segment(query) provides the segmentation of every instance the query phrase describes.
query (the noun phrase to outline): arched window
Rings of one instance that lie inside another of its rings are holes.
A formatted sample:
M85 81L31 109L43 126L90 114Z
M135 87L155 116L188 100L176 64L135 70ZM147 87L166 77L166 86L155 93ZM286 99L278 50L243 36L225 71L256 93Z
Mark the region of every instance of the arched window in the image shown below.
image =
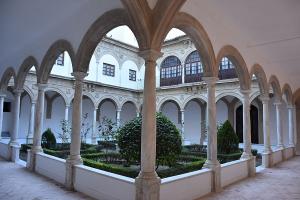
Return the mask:
M163 86L174 85L182 83L182 69L180 60L175 56L169 56L162 62L161 67L160 75L161 73L160 80L160 86Z
M219 65L219 78L220 80L225 79L237 78L237 73L236 75L235 67L231 61L226 57L223 57L221 60L221 61Z
M185 83L196 82L201 81L201 78L203 74L203 66L201 61L200 56L198 51L192 51L194 52L190 53L186 59L185 64Z

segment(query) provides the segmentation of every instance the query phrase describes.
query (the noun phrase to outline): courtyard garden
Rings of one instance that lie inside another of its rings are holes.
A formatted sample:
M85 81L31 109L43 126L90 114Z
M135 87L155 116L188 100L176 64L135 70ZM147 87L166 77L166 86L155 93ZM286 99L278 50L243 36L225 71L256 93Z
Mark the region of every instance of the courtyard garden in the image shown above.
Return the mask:
M82 135L81 154L84 165L106 171L133 178L137 177L140 170L141 136L142 117L137 117L118 129L112 121L108 119L104 119L98 127L102 140L95 145L85 143L85 133L87 128L83 127ZM158 175L162 178L168 177L199 170L203 167L206 159L207 149L206 145L202 145L196 144L183 146L181 134L173 123L166 117L158 112L156 116L157 124L156 168ZM222 126L218 127L218 159L220 163L224 163L239 159L243 151L238 148L239 141L233 129L227 120ZM63 131L60 137L64 143L56 143L56 138L49 128L43 133L42 142L43 152L47 154L64 159L66 159L70 153L70 143L68 143L71 131L67 122L62 122L62 129ZM21 148L21 156L25 160L27 151L32 146L24 143ZM255 149L252 154L257 155Z

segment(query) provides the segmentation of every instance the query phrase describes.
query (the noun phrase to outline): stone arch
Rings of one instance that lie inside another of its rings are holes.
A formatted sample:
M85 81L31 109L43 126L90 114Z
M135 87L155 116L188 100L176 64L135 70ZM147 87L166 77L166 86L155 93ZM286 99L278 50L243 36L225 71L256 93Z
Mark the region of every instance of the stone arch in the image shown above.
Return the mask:
M157 106L157 110L160 111L161 111L162 107L165 103L170 102L174 103L177 107L179 111L183 109L183 108L179 100L175 97L165 97L165 98L161 100Z
M7 90L8 85L11 78L13 78L14 82L14 87L16 84L16 75L15 71L13 67L8 67L3 74L0 82L0 89L3 90Z
M216 103L222 98L228 96L236 97L240 102L242 102L242 98L243 99L241 95L239 93L235 92L223 92L225 93L221 93L216 96Z
M189 102L194 101L198 102L198 103L202 102L200 103L207 103L207 100L205 96L196 96L198 97L194 96L192 96L188 97L183 103L183 106L181 106L185 109Z
M137 112L138 110L139 112L139 107L136 102L132 99L127 99L121 103L120 106L121 110L123 108L124 104L128 103L132 103L135 107Z
M251 104L257 97L261 95L261 92L259 91L254 92L252 95L251 93L250 99Z
M90 99L96 109L97 106L97 103L95 98L93 97L91 93L87 92L83 92L83 96L85 96Z
M173 20L173 22L168 28L163 30L164 31L164 35L163 36L159 41L160 45L162 44L164 39L168 33L171 29L171 28L175 28L179 29L187 34L192 40L194 44L200 55L202 63L203 63L204 73L205 76L213 76L217 77L217 72L216 74L214 68L216 64L215 59L215 55L211 41L207 33L201 24L192 16L186 13L182 12L176 14Z
M259 86L261 94L264 95L268 96L269 92L269 87L266 75L262 67L258 64L254 64L251 69L250 72L250 80L251 80L253 75L255 75L258 81Z
M299 97L300 99L300 88L298 88L293 94L293 103L294 105Z
M37 82L41 82L39 80L38 72L39 74L39 69L37 60L32 56L28 56L23 62L19 70L17 75L16 84L15 88L19 89L23 89L26 77L29 71L32 67L34 67L36 71Z
M101 97L96 104L98 108L101 107L102 103L106 100L110 101L111 102L115 105L116 110L120 110L121 108L120 104L119 104L117 99L113 96L109 95L104 95L106 96Z
M276 99L281 101L282 99L281 87L278 79L275 75L271 75L269 80L269 84L272 89Z
M286 85L285 83L282 89L282 95L283 95L285 96L287 105L292 105L293 103L293 95L292 90L289 84L286 83Z
M222 47L219 52L216 61L215 74L218 74L219 68L219 66L218 68L220 62L223 57L227 57L234 65L237 73L240 84L240 88L243 90L248 90L251 88L250 79L251 81L249 74L247 66L242 56L238 50L234 47L230 45L225 45L227 46Z
M50 91L55 92L60 95L63 99L65 103L66 106L68 104L72 101L68 101L68 97L66 95L63 91L59 89L54 87L49 87L49 86L45 89L45 93L48 92L52 92Z
M74 72L74 67L75 53L71 44L66 40L58 40L51 45L44 57L41 64L38 75L40 84L41 83L47 83L50 73L57 58L60 54L66 51L67 51L70 57L72 64L73 70Z
M88 72L89 63L94 51L98 44L106 34L108 32L114 28L119 26L126 25L131 29L137 39L140 48L145 46L146 43L143 34L139 34L137 27L133 26L129 18L128 13L125 9L115 9L105 13L101 16L93 23L84 36L81 42L77 53L74 67L74 71Z
M27 93L29 95L31 102L38 100L36 99L34 94L32 90L26 85L24 85L23 88Z

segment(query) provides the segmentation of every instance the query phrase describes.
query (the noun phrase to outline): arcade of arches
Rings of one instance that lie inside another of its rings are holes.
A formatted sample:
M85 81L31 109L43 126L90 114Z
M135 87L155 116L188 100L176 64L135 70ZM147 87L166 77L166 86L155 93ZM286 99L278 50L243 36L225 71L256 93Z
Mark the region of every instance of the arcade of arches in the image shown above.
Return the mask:
M132 1L122 0L122 8L108 10L87 29L76 47L71 41L59 40L50 44L42 59L28 56L18 68L8 67L1 71L0 94L0 156L10 161L18 162L20 145L29 143L33 145L27 156L27 168L65 185L69 189L80 191L95 198L116 199L188 199L200 197L211 192L219 191L227 185L246 177L254 176L256 172L256 162L251 150L256 149L262 156L262 167L269 168L280 162L292 157L300 152L299 141L300 92L287 83L283 84L277 76L265 73L264 67L257 64L250 67L237 48L226 44L217 53L205 31L197 19L179 10L186 1L169 2L171 7L159 0L154 8L144 5L147 1ZM97 125L105 118L110 118L119 127L138 116L142 116L143 123L141 155L141 167L139 175L136 179L118 176L83 166L80 154L82 115L87 116L86 121L90 127L84 142L95 144L101 139L97 133ZM185 145L194 144L207 145L207 159L203 169L194 173L160 180L155 170L156 134L155 112L162 112L173 122L180 131ZM217 159L217 127L227 120L230 122L238 136L243 153L240 160L222 166ZM66 160L60 160L44 154L41 145L41 135L49 127L58 139L62 120L70 121L72 128L70 154ZM109 37L107 33L115 28L125 25L132 31L138 43L138 47ZM171 39L164 39L171 28L178 28L186 33ZM96 192L97 185L106 181L111 182ZM198 185L201 189L192 187L189 191L182 185ZM91 190L85 186L91 176ZM123 191L113 192L113 187L121 187ZM145 15L136 11L142 7L145 11ZM166 9L165 14L158 14L161 9ZM173 191L178 189L178 197Z

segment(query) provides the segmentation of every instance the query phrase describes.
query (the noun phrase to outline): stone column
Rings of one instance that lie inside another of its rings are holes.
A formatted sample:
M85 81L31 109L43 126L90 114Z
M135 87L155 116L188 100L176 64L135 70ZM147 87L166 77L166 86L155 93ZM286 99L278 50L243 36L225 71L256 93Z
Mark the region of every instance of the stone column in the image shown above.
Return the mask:
M296 151L297 147L296 149L297 145L297 124L296 111L297 109L295 104L293 111L293 115L294 127L294 142L295 146L294 151L294 155L296 155Z
M244 148L243 153L241 157L241 159L245 159L248 160L248 176L254 176L256 171L255 161L255 157L252 155L251 148L251 128L250 109L250 100L249 95L251 91L249 90L241 90L241 92L243 95L243 138Z
M116 120L117 128L121 127L120 126L120 119L121 109L117 109L116 114Z
M182 141L184 145L184 110L181 110L181 127Z
M37 85L38 89L38 98L35 113L34 135L33 140L33 144L30 155L30 160L28 164L26 165L28 166L30 170L35 171L36 161L36 154L42 152L41 141L42 137L43 125L44 116L45 102L45 89L47 88L47 84L39 84Z
M288 117L289 133L289 146L291 147L295 147L294 140L294 118L293 120L294 115L294 111L295 107L292 105L290 105L286 108L288 108Z
M36 102L32 100L31 105L30 119L29 124L29 129L27 137L27 144L33 144L33 140L34 128L34 124L35 110Z
M67 104L65 106L65 113L64 120L67 121L69 120L69 110L70 106L71 105Z
M264 150L262 154L262 162L263 166L267 168L272 166L272 150L270 144L270 122L269 103L269 97L263 97L259 98L261 99L263 106L263 128L264 146Z
M208 139L207 146L207 159L204 165L204 167L211 169L212 169L213 173L212 178L212 191L213 191L217 192L221 190L221 178L220 169L221 169L219 161L217 159L217 132L216 111L215 86L218 79L215 77L205 77L202 79L206 82L207 86L207 135Z
M93 114L93 123L92 138L92 144L96 144L98 142L96 141L97 135L97 109L99 108L95 107Z
M277 132L277 145L278 149L282 149L281 150L284 148L283 143L282 133L282 129L281 112L281 103L280 101L276 101L274 104L276 108L276 116Z
M4 94L0 94L0 141L1 139L2 132L3 118L3 109L4 105L5 95Z
M71 137L70 154L67 159L66 162L66 175L65 184L68 189L72 190L74 187L74 166L77 165L82 164L82 160L80 154L81 136L82 104L82 97L83 81L84 79L87 75L87 73L79 72L75 72L71 74L75 77L75 89L72 114L72 132Z
M139 55L145 59L145 70L143 107L142 124L141 147L141 170L135 182L136 186L136 200L158 200L160 192L160 179L157 175L155 170L156 152L156 60L163 54L154 50L141 51Z

